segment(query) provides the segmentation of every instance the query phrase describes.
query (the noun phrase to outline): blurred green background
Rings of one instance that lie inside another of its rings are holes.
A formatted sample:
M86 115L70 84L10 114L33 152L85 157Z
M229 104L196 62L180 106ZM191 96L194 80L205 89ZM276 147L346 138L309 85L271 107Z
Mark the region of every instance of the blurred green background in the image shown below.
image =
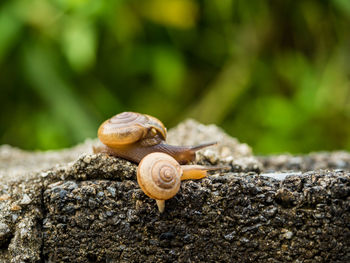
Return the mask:
M191 117L205 123L214 123L224 128L228 133L253 147L255 152L261 154L284 152L298 153L321 150L350 149L350 0L260 1L228 0L146 0L142 1L74 0L2 0L0 4L0 85L1 89L0 144L6 143L26 149L51 149L67 147L83 141L86 137L95 137L98 126L104 120L117 113L128 110L151 114L162 120L169 128L186 118Z

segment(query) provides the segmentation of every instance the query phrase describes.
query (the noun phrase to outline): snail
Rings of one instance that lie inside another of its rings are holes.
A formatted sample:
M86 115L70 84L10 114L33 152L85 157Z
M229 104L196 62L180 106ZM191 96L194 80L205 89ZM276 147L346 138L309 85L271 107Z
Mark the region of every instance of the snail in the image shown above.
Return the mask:
M162 122L156 118L148 115L132 112L124 112L114 116L102 123L98 130L98 138L105 146L93 148L95 153L102 152L112 155L124 158L131 161L138 163L148 154L155 152L162 152L168 154L174 158L181 164L185 164L195 160L195 153L202 148L216 144L216 142L202 144L195 146L177 146L166 144L166 135L167 131Z
M182 180L193 179L200 179L207 176L207 171L210 170L226 169L228 167L209 167L197 165L180 165L174 158L167 154L158 152L154 152L144 157L139 164L137 171L137 181L140 187L146 195L153 199L155 199L159 210L162 214L165 208L165 200L169 199L176 195L180 188L180 183Z

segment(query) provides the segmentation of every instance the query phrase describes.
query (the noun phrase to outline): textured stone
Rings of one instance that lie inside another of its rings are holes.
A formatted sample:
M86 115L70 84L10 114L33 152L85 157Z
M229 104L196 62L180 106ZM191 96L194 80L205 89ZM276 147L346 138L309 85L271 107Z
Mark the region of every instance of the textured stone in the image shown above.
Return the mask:
M180 124L169 131L167 140L169 144L180 145L195 145L207 142L217 142L217 144L208 148L203 149L197 153L197 163L202 164L212 164L216 165L219 164L231 166L233 171L237 172L246 171L259 171L262 167L260 162L253 156L251 148L246 144L242 144L235 138L231 137L218 127L214 125L204 125L194 120L189 119Z
M328 152L312 153L305 155L295 156L288 154L281 155L263 156L257 158L262 164L264 166L264 170L273 172L283 170L306 171L325 169L339 170L340 171L344 170L349 171L350 169L350 153L342 151L338 151L336 152Z
M206 126L190 121L179 125L169 136L179 136L177 143L192 144L215 140L210 134L219 134L226 142L198 153L198 162L208 164L229 164L232 170L214 174L202 180L182 182L179 193L173 198L166 201L165 213L159 214L155 202L140 190L136 180L136 165L127 161L102 154L94 155L84 151L91 148L83 145L62 152L38 153L27 153L5 146L5 150L0 147L1 176L0 193L0 262L193 262L350 262L350 191L349 154L345 152L339 153L324 153L301 156L284 156L254 157L247 146L243 146L214 126ZM61 153L65 157L50 169L42 162L58 159ZM9 161L7 167L4 162L10 157L20 159ZM22 158L24 165L20 166Z

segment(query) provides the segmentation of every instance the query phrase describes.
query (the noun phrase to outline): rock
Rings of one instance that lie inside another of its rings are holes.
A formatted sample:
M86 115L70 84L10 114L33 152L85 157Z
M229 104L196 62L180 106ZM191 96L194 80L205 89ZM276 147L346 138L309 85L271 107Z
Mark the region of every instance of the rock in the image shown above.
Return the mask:
M10 227L5 223L0 222L0 247L4 246L4 244L6 244L9 240L11 232Z
M101 154L89 154L91 142L68 150L46 153L31 153L5 146L0 147L0 262L195 262L350 262L350 181L348 153L324 153L301 156L284 156L254 157L248 146L243 146L214 126L205 126L189 120L168 133L173 143L193 144L223 138L219 145L203 150L198 156L198 162L208 164L230 164L231 170L217 173L205 179L193 181L183 181L179 193L173 198L166 201L165 213L159 214L154 200L147 197L139 188L136 179L136 165L125 160ZM326 170L314 169L318 167Z
M87 140L84 144L78 145L70 149L66 149L57 151L35 152L29 152L12 147L8 145L4 145L0 146L0 182L8 182L28 179L36 176L36 172L51 168L60 165L64 165L77 159L81 154L92 153L92 146L97 140ZM46 176L49 174L42 173L42 176Z
M302 171L314 170L327 169L339 170L340 171L345 170L350 171L350 154L346 152L342 151L330 152L313 153L305 155L298 156L294 156L287 154L282 155L262 156L257 159L263 164L264 170L273 171L287 170Z
M246 144L242 144L235 138L233 138L228 135L220 128L214 125L203 125L194 120L189 119L180 124L169 131L167 139L169 144L180 145L198 145L207 142L217 142L217 144L199 151L197 154L197 163L202 164L215 164L230 165L234 171L238 172L245 171L259 171L263 165L253 156L251 148Z
M25 205L29 204L31 201L30 197L26 194L24 194L22 200L21 199L20 204Z

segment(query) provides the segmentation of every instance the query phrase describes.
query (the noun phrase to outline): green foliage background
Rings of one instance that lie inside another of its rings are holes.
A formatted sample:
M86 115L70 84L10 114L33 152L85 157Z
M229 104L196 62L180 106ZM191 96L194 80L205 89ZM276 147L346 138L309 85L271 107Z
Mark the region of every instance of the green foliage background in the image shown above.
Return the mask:
M119 112L129 110L151 114L162 120L169 128L186 118L193 117L204 123L214 123L224 128L228 133L253 146L256 153L294 152L306 152L319 150L350 149L350 0L316 0L295 1L193 0L114 0L2 0L0 4L0 124L0 144L7 143L27 149L51 149L71 146L89 137L95 137L97 128L102 121Z

